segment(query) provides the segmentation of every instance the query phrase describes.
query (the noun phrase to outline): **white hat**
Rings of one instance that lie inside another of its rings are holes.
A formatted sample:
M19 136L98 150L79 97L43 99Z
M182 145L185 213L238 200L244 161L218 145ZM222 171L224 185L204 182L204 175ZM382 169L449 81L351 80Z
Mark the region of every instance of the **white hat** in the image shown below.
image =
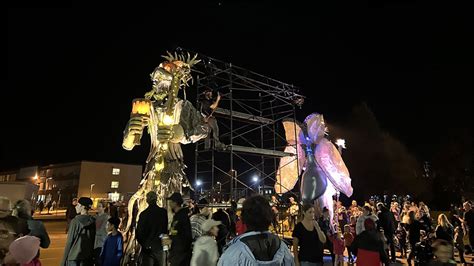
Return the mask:
M12 242L9 247L9 251L18 264L26 264L32 261L36 256L39 250L40 246L40 239L36 237L27 235L19 238Z
M221 223L220 221L216 221L212 219L207 219L202 223L201 228L203 231L204 232L209 232L212 228L212 227L220 225Z

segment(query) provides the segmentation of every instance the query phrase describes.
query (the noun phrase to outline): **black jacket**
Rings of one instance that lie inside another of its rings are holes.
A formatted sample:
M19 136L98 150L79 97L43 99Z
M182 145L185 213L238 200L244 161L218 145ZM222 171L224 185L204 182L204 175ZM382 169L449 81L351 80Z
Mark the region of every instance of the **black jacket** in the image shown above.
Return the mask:
M188 264L191 257L191 253L192 233L190 221L188 214L189 212L188 208L183 208L174 214L169 234L172 241L170 252L170 259L171 265L180 265L185 260Z
M385 209L378 214L378 225L380 229L380 227L384 230L384 234L387 236L393 236L394 233L396 229L395 226L395 219L393 213L391 212L387 209Z
M359 248L365 250L379 252L380 258L381 261L387 263L388 261L388 257L384 249L384 243L378 234L378 232L374 230L366 230L356 236L351 246L351 248L356 255Z
M150 205L140 214L138 224L136 230L136 237L139 244L146 250L155 250L153 249L161 250L162 246L160 236L162 234L167 234L168 221L167 212L165 209L160 207L156 205Z

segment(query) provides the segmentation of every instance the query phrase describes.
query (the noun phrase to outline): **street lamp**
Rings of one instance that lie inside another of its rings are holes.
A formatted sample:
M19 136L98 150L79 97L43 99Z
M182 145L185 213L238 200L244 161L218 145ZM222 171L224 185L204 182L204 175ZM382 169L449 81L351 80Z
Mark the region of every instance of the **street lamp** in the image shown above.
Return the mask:
M200 180L196 180L196 186L199 187L200 187L200 192L202 195L202 188L201 184L202 186L202 181Z
M260 193L260 189L258 184L259 178L257 175L254 175L252 178L253 182L256 184L258 191L258 193Z
M90 186L90 198L92 198L92 192L93 188L95 185L93 182Z

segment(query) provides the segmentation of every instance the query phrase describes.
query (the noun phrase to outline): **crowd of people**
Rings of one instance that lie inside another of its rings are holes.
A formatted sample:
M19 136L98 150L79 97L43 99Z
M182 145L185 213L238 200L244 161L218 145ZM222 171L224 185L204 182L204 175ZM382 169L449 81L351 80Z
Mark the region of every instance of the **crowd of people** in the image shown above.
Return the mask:
M441 265L454 264L454 254L456 249L460 263L466 263L464 253L472 253L474 213L471 202L467 201L460 207L454 207L448 214L442 213L432 218L428 206L422 202L386 202L370 200L360 207L355 200L347 209L340 201L335 201L333 214L326 208L321 209L318 205L308 204L299 205L292 197L287 205L290 219L291 238L282 237L275 225L275 207L278 201L275 196L269 200L258 194L245 199L239 208L234 201L228 209L220 208L215 211L204 197L197 202L185 201L180 193L174 193L167 199L169 208L173 214L170 218L168 211L158 205L156 192L149 192L146 196L148 207L140 213L135 233L140 249L137 265L292 265L312 266L324 264L324 251L328 249L333 265L342 265L346 261L360 265L378 265L397 261L397 250L400 258L407 258L409 265ZM90 213L93 203L90 198L82 197L74 200L68 212L67 238L61 265L120 265L123 256L124 238L120 231L121 220L118 209L104 202L97 203L95 216ZM40 265L40 247L47 248L51 242L42 222L33 219L31 204L25 200L17 201L11 209L8 199L0 197L0 228L7 241L3 241L0 250L0 264Z

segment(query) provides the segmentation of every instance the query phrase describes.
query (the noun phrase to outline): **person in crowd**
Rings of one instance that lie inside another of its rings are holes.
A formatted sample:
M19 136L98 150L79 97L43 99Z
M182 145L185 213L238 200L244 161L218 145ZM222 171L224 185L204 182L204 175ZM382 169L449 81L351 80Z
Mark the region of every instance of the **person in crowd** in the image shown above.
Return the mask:
M412 249L408 257L408 263L411 264L412 258L413 260L415 253L414 255L413 249L415 246L420 240L420 232L422 228L421 223L417 220L416 219L415 215L415 211L411 210L408 214L408 218L409 217L407 226L408 228L408 238L410 246Z
M332 221L330 219L329 211L325 206L322 211L322 214L318 221L319 224L321 229L327 238L335 232L332 225ZM324 248L329 250L331 254L332 263L333 262L335 261L335 255L333 251L333 246L331 241L327 240L324 244Z
M50 201L47 201L46 206L45 206L47 210L47 214L50 214L51 206L52 208L52 200L48 200Z
M96 229L95 220L89 213L93 203L91 199L87 197L80 197L76 205L76 211L78 214L71 222L64 250L64 255L62 259L61 265L93 265L94 257L95 229Z
M333 248L335 256L334 265L337 266L343 266L344 260L344 252L345 248L344 241L342 238L341 232L339 231L338 231L330 236L329 235L329 239L333 244Z
M427 217L430 218L431 218L430 214L430 210L428 206L422 201L420 201L419 204L419 210L422 210L423 213L426 214Z
M343 233L344 244L346 248L348 256L348 259L349 263L353 263L354 261L353 253L352 250L351 246L354 239L354 234L351 232L351 228L348 224L344 226L344 235Z
M50 210L51 212L56 209L57 202L54 200L53 199L52 204Z
M242 219L241 210L238 210L237 212L237 216L238 218L236 224L236 235L240 235L244 234L247 230L247 228L245 224Z
M400 221L400 210L398 202L394 201L395 202L392 202L390 210L394 216L396 223L399 223Z
M146 266L155 265L163 266L163 249L160 236L168 233L168 215L166 210L157 205L157 194L153 191L151 191L146 194L146 200L148 207L140 213L138 223L136 229L136 236L137 242L142 246L140 256L142 261L142 265Z
M395 229L396 231L395 224L396 222L392 212L382 203L381 202L377 204L377 207L379 211L378 216L378 223L379 229L382 228L386 241L387 239L387 244L390 250L390 254L392 262L395 262L396 260L395 246L393 241L394 235Z
M41 213L44 208L44 204L43 200L40 200L38 204L38 208L40 215Z
M71 221L74 219L77 214L76 209L77 202L77 198L73 198L72 203L67 207L66 214L67 223L66 230L65 229L67 235L70 225ZM41 211L43 209L40 209L40 213ZM42 202L41 200L40 205Z
M223 247L226 245L229 234L230 220L229 216L223 209L219 208L216 212L212 214L212 219L217 220L215 221L220 221L221 223L219 226L219 230L218 235L216 240L217 242L219 254L222 254L223 250Z
M31 206L29 201L25 200L18 200L15 204L13 208L12 215L13 215L19 218L19 220L26 221L27 226L29 231L28 235L34 236L40 238L40 248L48 248L50 244L50 239L48 234L44 225L41 221L36 220L31 216L32 212ZM38 256L39 258L39 253Z
M409 220L409 215L408 215L410 211L410 204L408 202L404 202L402 212L401 210L400 217L400 222L403 224L408 224Z
M422 229L429 233L433 232L432 223L431 218L429 218L429 213L427 214L425 208L419 208L418 215L419 218L418 218L422 226Z
M321 229L319 225L315 220L315 211L313 205L305 204L302 206L303 218L295 227L292 235L293 237L293 248L295 265L323 265L323 254L324 244L326 241L326 235Z
M439 266L452 265L456 265L456 263L452 258L452 246L450 242L441 239L437 239L433 244L432 246L435 257L429 264L431 266Z
M352 216L356 216L356 217L360 215L360 210L356 200L352 200L351 205L349 208L350 215Z
M109 209L109 217L115 217L120 218L119 216L118 209L115 203L113 202L109 202L108 211Z
M365 219L363 224L364 230L360 234L356 235L351 247L354 253L357 257L357 265L361 265L368 266L376 265L378 266L382 263L388 263L389 260L384 248L384 243L376 229L375 223L373 219Z
M100 260L100 265L109 266L120 266L121 259L123 255L123 239L122 234L118 230L120 223L120 219L115 217L108 219L106 223L107 225L107 229L110 233L106 238L103 244L103 248L101 249ZM158 263L154 265L159 265Z
M342 232L344 229L344 227L347 223L348 225L349 219L347 215L347 212L345 207L341 205L337 210L337 216L339 228Z
M407 245L406 241L407 237L407 233L404 227L401 223L399 223L396 231L396 235L399 245L401 256L402 258L406 258L407 256Z
M39 253L40 245L40 239L34 236L24 236L14 240L9 246L9 249L5 257L4 261L2 265L10 265L33 266L41 266L41 263L37 255Z
M209 219L211 214L211 211L208 206L209 205L208 201L204 198L203 198L199 200L198 204L195 208L199 210L200 211L196 214L195 214L190 217L190 221L192 230L192 237L193 241L196 241L203 233L202 229L202 225L205 221Z
M235 237L236 235L236 230L235 232L237 217L236 213L237 209L237 202L233 201L231 201L231 207L226 209L226 213L227 213L229 217L230 223L229 231L230 237Z
M350 231L354 236L355 238L356 233L357 217L355 216L351 216L350 219L349 227L350 225Z
M464 239L464 231L462 227L461 226L457 226L454 231L455 232L454 239L454 245L458 251L459 252L460 262L464 264L466 263L466 261L464 257L465 247L463 239Z
M170 245L171 247L169 251L169 260L171 266L182 266L189 265L190 263L192 252L191 246L192 244L192 233L190 221L188 214L189 209L182 207L183 201L181 194L175 191L168 199L168 203L174 214L170 229L169 231L170 239L163 241L163 245Z
M217 263L219 256L217 245L217 243L215 239L217 236L219 228L218 227L221 223L220 221L216 221L211 219L206 219L201 225L201 231L203 232L196 241L193 248L193 252L191 260L191 266L197 266L206 265L213 266L217 265Z
M471 247L474 248L474 211L472 208L472 204L468 201L466 201L463 205L464 210L464 214L462 219L459 220L464 224L464 225L466 229Z
M420 241L413 246L411 252L413 253L415 264L416 266L421 265L427 265L433 258L433 251L431 245L431 240L428 236L427 232L421 229L420 234ZM411 261L408 261L408 264L411 265Z
M271 206L272 211L273 215L272 224L273 228L277 234L281 233L279 221L279 211L277 206Z
M295 227L297 222L297 218L299 214L299 208L298 204L295 200L294 197L290 197L289 200L290 200L289 207L289 213L290 217L289 226L291 231L293 231Z
M364 225L365 220L367 219L371 219L375 222L373 223L377 222L378 218L372 213L372 209L370 206L366 205L364 205L363 208L362 215L358 217L356 227L356 235L358 235L361 233L365 230Z
M295 265L294 260L287 245L276 235L269 232L268 229L272 221L272 215L271 208L267 199L261 195L255 195L246 199L243 204L242 213L243 222L247 225L248 231L232 240L228 245L226 249L220 258L218 264L219 266L236 265L267 265L271 266L282 265Z
M6 197L0 196L0 232L1 236L0 241L0 265L3 265L3 261L5 257L8 252L10 244L16 239L22 236L28 235L29 231L28 226L26 221L15 216L11 215L11 204L10 200Z
M452 225L448 220L446 215L442 213L438 215L438 224L435 230L435 233L436 239L442 239L447 241L450 243L454 242L453 241L454 235L454 229Z
M110 217L109 217L107 213L105 213L105 203L101 201L97 205L97 215L95 216L96 230L95 240L94 247L94 252L96 263L97 264L102 266L101 262L100 255L102 251L102 247L106 238L107 238L107 222Z

